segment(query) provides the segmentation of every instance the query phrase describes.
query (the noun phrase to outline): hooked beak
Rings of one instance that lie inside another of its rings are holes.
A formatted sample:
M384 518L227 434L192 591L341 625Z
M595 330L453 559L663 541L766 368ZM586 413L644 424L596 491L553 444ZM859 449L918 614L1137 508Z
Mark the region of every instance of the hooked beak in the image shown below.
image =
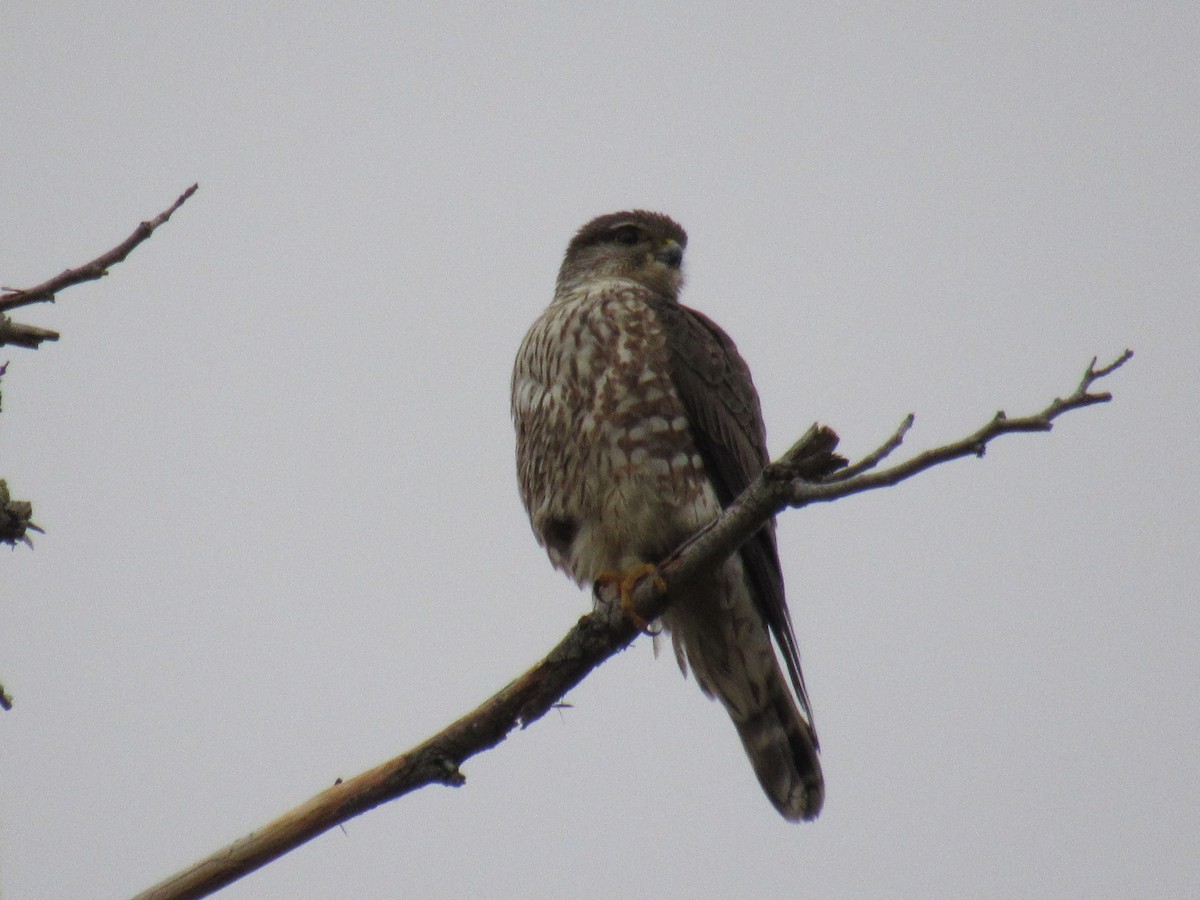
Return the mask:
M681 266L683 255L683 248L678 241L669 238L659 249L654 255L657 260L672 268L677 269Z

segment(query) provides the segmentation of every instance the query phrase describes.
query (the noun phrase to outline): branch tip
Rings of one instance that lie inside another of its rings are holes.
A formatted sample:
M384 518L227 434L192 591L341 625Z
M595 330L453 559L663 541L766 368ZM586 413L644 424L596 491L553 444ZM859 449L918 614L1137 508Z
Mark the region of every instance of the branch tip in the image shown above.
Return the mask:
M872 469L901 445L908 431L913 427L916 415L910 412L905 418L895 432L881 445L858 462L845 467L829 476L826 481L845 481L861 473Z
M1122 354L1111 363L1102 367L1098 371L1094 368L1097 361L1098 357L1093 357L1086 376L1089 384L1099 378L1104 377L1121 367L1132 358L1134 354L1132 350L1127 348Z
M68 287L107 276L111 266L123 261L137 246L143 242L179 208L199 187L193 183L170 207L148 222L142 222L124 242L80 267L65 270L58 275L32 288L20 289L5 288L0 296L0 313L19 307L36 303L54 302L57 293ZM36 348L40 341L57 339L57 333L11 323L6 328L0 329L0 342Z

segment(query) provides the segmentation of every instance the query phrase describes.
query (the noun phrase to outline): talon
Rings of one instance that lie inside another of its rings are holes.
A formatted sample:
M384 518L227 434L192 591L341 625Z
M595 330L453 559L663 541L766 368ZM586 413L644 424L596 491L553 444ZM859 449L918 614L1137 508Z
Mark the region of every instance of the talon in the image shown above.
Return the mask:
M632 601L633 590L643 577L652 576L656 587L665 593L667 585L654 564L646 563L623 572L603 571L596 579L596 583L612 583L617 585L619 592L621 609L626 618L641 632L652 635L658 634L660 630L652 629L650 624L638 613Z

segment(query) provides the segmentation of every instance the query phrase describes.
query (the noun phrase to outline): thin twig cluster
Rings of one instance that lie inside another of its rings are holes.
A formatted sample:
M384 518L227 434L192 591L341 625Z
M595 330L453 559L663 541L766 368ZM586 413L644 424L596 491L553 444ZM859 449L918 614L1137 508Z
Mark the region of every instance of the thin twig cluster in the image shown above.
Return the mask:
M26 289L0 288L0 346L9 345L37 349L43 341L57 341L59 332L15 322L6 314L10 309L41 302L53 302L57 293L76 284L98 279L108 274L109 267L124 260L135 248L150 237L197 189L199 185L193 184L167 209L151 220L140 223L131 236L117 246L84 265L68 270L34 287ZM12 499L5 481L0 478L0 542L15 546L18 542L33 547L29 532L43 532L32 520L32 504L28 501ZM12 709L12 699L0 684L0 710ZM0 365L0 377L4 376L7 363Z

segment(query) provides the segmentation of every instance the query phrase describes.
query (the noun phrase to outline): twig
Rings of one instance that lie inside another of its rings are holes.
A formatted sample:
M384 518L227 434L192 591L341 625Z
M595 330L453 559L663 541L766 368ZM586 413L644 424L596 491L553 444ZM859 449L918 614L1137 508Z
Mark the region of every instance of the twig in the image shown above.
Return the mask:
M915 421L915 415L910 413L901 424L895 433L877 449L858 462L848 466L831 476L831 480L846 480L862 472L873 468L900 446L908 432L912 427Z
M1047 431L1052 429L1054 420L1066 412L1109 401L1113 398L1109 392L1089 393L1093 384L1122 366L1134 355L1128 348L1115 361L1096 370L1096 357L1092 360L1074 392L1066 398L1056 398L1041 411L1025 417L1010 418L1002 411L997 412L993 419L973 434L959 441L926 451L887 469L861 473L844 478L844 471L833 475L822 484L795 482L782 492L786 496L786 506L797 508L816 502L828 502L851 494L893 485L941 463L968 456L982 457L989 442L1004 434ZM865 458L864 462L888 453L898 445L907 429L903 425L901 430L880 448ZM845 471L857 470L860 463Z
M60 336L58 332L12 321L7 315L0 313L0 345L11 345L36 349L42 341L56 341Z
M82 266L67 270L35 287L24 289L0 288L4 293L0 297L0 345L7 343L36 349L42 341L59 339L57 332L13 322L2 314L12 309L40 302L53 302L57 293L68 287L84 282L98 279L108 274L108 268L122 261L139 245L150 237L156 229L170 219L171 215L198 190L198 184L193 184L167 209L151 220L141 222L131 235L119 245Z
M339 782L278 819L138 895L134 900L176 900L206 896L318 835L374 807L429 784L461 785L466 781L459 768L467 759L500 743L516 726L527 726L561 703L561 698L599 664L631 643L639 632L612 602L583 617L544 659L477 708L419 746L355 778ZM772 463L727 510L662 563L657 573L668 584L685 583L710 570L739 547L781 509L828 501L906 479L932 466L961 456L980 455L988 442L1004 432L1049 430L1052 420L1066 411L1109 400L1111 395L1087 393L1093 383L1123 365L1132 354L1127 351L1116 362L1097 371L1094 359L1076 391L1065 400L1057 399L1035 416L1010 419L1001 414L967 439L925 452L885 470L873 471L876 465L898 447L911 424L909 420L879 448L842 472L835 471L846 462L832 452L838 440L833 430L815 425L778 463ZM637 586L632 597L638 615L648 622L660 616L670 600L657 577L646 577Z

